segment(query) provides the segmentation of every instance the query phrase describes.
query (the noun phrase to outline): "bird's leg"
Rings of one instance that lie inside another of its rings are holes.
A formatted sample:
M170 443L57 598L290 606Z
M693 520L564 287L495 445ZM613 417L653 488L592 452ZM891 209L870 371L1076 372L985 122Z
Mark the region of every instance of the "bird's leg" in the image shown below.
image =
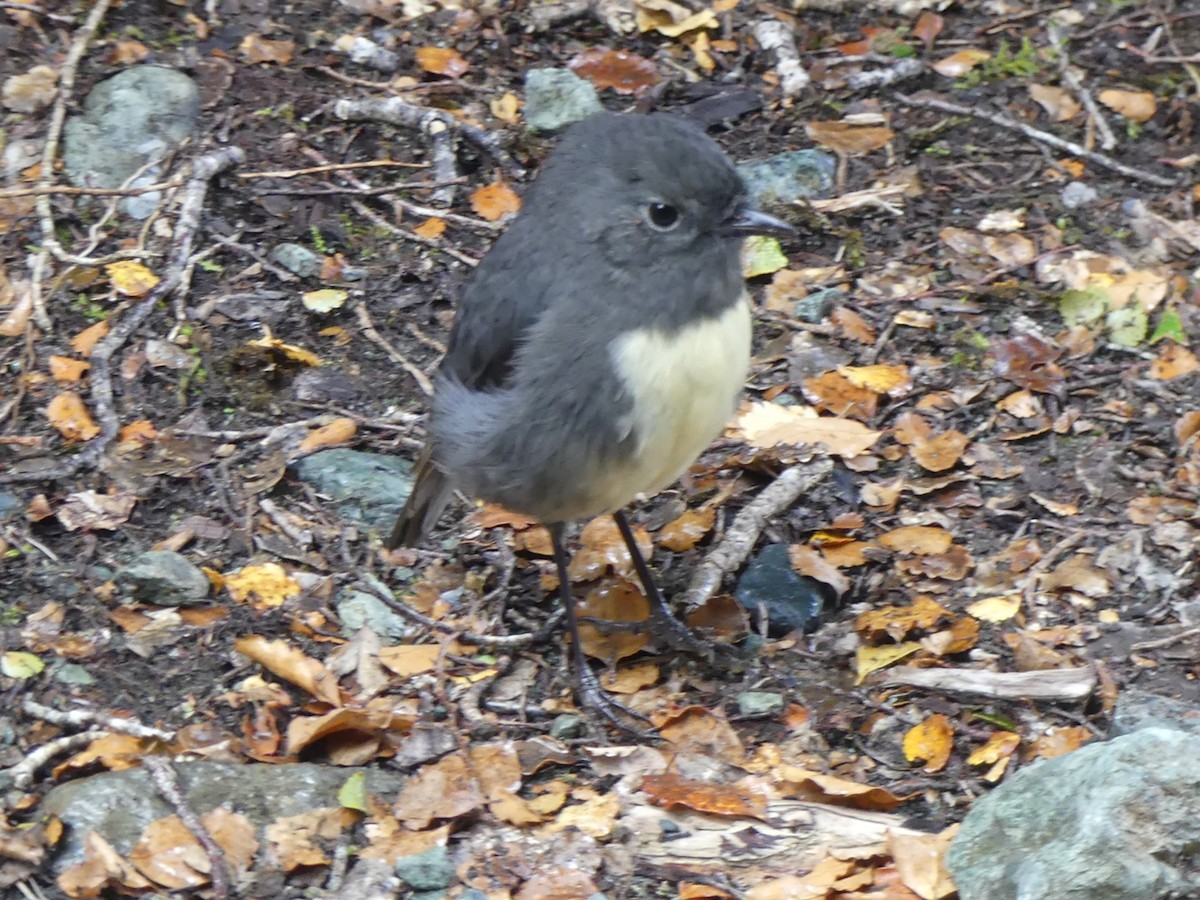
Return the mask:
M647 717L617 701L603 689L588 662L583 649L568 572L568 561L563 539L563 524L549 525L556 566L560 582L560 595L572 644L572 656L577 675L578 694L582 705L598 713L619 729L639 738L652 739L656 737L653 733L640 730L628 724L621 716L648 722Z
M629 551L638 577L644 589L651 608L650 624L654 634L661 636L673 649L694 654L710 660L721 645L703 638L674 616L658 589L652 574L637 545L634 535L623 510L618 510L612 514Z

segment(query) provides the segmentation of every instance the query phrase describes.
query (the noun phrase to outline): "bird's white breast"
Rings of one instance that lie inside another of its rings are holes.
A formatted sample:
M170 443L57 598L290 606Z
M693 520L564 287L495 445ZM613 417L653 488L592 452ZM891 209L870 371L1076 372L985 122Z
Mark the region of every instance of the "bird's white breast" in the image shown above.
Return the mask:
M701 319L671 333L647 328L624 333L609 345L614 365L634 404L625 426L638 439L634 453L620 472L614 472L606 491L609 510L623 506L639 493L655 493L675 481L719 434L734 412L749 366L751 339L751 313L745 296L719 316Z

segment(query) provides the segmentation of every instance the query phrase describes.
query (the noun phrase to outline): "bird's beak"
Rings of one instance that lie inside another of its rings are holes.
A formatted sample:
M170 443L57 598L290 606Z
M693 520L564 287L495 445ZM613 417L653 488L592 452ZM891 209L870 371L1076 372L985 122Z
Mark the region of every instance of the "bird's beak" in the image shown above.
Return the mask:
M796 229L782 220L755 209L747 207L741 207L721 226L720 230L723 235L732 236L767 235L789 236L796 233Z

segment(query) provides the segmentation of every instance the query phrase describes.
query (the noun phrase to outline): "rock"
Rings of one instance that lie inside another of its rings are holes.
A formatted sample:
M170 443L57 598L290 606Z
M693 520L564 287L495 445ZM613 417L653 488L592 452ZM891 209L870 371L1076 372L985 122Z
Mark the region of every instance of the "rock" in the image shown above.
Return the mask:
M94 684L96 680L87 669L80 665L72 663L64 663L53 668L52 677L60 683L69 686L88 686Z
M777 544L764 547L752 560L740 577L734 593L736 598L755 621L758 617L760 603L766 607L768 619L768 631L771 636L780 636L796 631L810 630L816 627L817 619L826 597L831 591L827 586L813 578L796 573L790 565L787 545Z
M64 125L63 156L66 173L74 185L91 187L118 188L141 170L131 187L144 186L160 181L164 174L159 162L178 144L193 133L199 111L199 92L194 82L182 72L162 66L143 65L131 67L100 83L90 92L83 105L83 115L73 117ZM133 218L147 218L162 201L160 192L150 192L121 200L122 209Z
M809 149L782 153L760 160L741 163L736 167L746 184L750 198L756 205L767 210L791 208L796 200L824 196L832 189L837 163L834 157L821 151Z
M1038 763L1014 774L973 806L951 846L947 861L963 900L1012 900L1017 897L1044 900L1147 900L1200 896L1200 769L1195 764L1195 734L1150 727L1106 742L1088 745L1072 753Z
M795 317L801 321L817 324L821 322L830 315L835 304L846 301L847 297L844 292L836 288L825 288L814 292L795 302L794 313Z
M307 247L293 243L284 243L276 246L270 253L270 259L289 271L301 277L308 277L313 276L320 272L323 264L323 257Z
M293 395L298 401L346 404L358 398L362 392L360 384L348 375L326 367L304 369L292 382Z
M1112 737L1129 734L1145 728L1163 728L1200 735L1200 709L1196 705L1133 688L1120 691L1113 714Z
M559 740L568 740L581 736L583 729L583 720L581 716L571 713L558 715L552 722L549 731L550 736Z
M370 767L336 767L307 763L278 765L258 764L242 765L193 760L174 763L187 806L200 816L221 805L247 816L256 828L261 853L270 852L262 830L280 817L297 815L315 808L340 806L336 794L350 776L364 772L367 792L387 798L397 793L406 776ZM83 859L83 840L88 830L93 828L123 855L128 854L148 824L174 812L151 784L146 769L135 768L78 779L53 788L41 803L42 813L58 816L68 827L52 863L57 873Z
M0 490L0 522L13 518L17 515L25 508L25 504L14 494L4 490Z
M382 638L389 638L399 641L411 637L414 627L405 619L372 594L349 586L342 591L334 606L342 625L342 634L348 638L352 638L356 632L365 626L369 628Z
M138 556L117 573L115 581L133 600L164 606L179 606L194 605L204 601L209 594L210 584L208 577L197 567L180 554L168 551L148 551Z
M778 693L754 691L748 691L737 694L737 704L740 715L751 718L759 718L782 714L785 704L784 697Z
M340 448L318 452L293 463L294 474L333 501L341 515L381 530L390 529L411 489L411 463L402 458Z
M1072 210L1093 205L1099 198L1097 191L1089 185L1078 181L1072 181L1065 186L1061 193L1061 202L1066 209Z
M396 875L415 891L434 891L448 889L454 878L454 868L446 847L434 847L420 854L403 858L397 861L394 870Z
M553 132L604 110L593 84L567 69L557 68L532 69L526 74L524 115L529 128L541 132Z
M395 72L399 67L399 58L396 53L362 36L348 34L337 39L334 44L335 50L346 55L354 62L388 74Z

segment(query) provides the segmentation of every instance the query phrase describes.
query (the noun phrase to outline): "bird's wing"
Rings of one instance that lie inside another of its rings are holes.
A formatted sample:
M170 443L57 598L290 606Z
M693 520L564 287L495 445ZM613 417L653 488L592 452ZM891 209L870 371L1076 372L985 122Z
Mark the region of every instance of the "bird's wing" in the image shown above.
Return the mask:
M509 382L515 354L526 335L550 304L555 289L551 278L556 269L528 252L531 243L522 239L526 223L519 220L495 244L464 285L441 371L467 388L481 390L503 387Z

